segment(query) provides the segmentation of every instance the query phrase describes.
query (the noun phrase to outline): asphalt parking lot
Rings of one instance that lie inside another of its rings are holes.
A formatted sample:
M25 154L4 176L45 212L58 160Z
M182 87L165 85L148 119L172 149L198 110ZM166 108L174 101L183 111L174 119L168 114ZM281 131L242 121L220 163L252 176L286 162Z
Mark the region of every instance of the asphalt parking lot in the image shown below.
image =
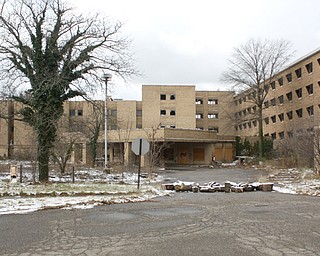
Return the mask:
M0 249L1 255L153 255L294 255L319 255L320 249L320 201L318 197L291 195L274 192L259 192L240 193L193 193L183 192L142 203L120 204L108 205L86 210L49 210L23 215L0 216ZM171 180L195 181L200 183L214 180L222 183L226 180L237 182L256 181L264 176L266 172L250 170L193 168L189 169L166 170L161 173Z

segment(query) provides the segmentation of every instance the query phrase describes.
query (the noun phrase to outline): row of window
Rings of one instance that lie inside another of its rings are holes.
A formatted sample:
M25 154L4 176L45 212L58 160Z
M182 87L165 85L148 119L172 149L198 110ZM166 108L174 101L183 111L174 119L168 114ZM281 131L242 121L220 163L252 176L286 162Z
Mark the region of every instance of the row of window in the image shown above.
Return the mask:
M69 111L69 115L70 117L77 116L83 116L83 110L81 109L76 109L78 110L74 109L70 109Z
M219 127L208 127L208 131L213 131L214 132L219 133ZM204 128L202 127L196 127L196 130L204 130Z
M210 113L207 115L208 119L218 119L218 113ZM203 119L203 114L201 113L197 113L196 115L196 119Z
M166 100L167 100L167 98L170 100L175 100L176 99L175 94L170 94L168 95L164 94L160 94L160 100L163 100L161 101Z
M218 103L218 99L208 99L208 100L207 104L210 105L217 105ZM201 98L196 98L196 102L195 100L196 105L203 105L204 103L203 99Z
M269 117L264 118L264 121L267 126L270 122L275 123L277 122L277 118L280 122L284 122L286 116L288 120L292 120L295 113L298 118L302 118L303 116L303 109L301 108L294 111L289 111L285 113L281 113L277 115L274 115L269 118ZM247 128L251 128L252 126L256 127L257 125L257 121L255 120L240 124L234 128L241 130ZM313 116L314 114L314 107L312 106L310 106L306 108L307 115L309 116Z
M166 116L167 114L167 110L163 109L161 110L160 111L160 115L162 116ZM169 115L171 116L175 116L176 114L175 110L168 110Z
M276 88L277 83L281 88L284 85L285 79L289 85L292 82L293 78L293 73L297 79L301 79L302 77L302 69L301 67L297 69L292 73L288 73L284 76L279 78L275 81L271 81L269 89L270 88L273 90L277 89ZM306 72L309 74L312 74L313 72L314 67L313 66L313 62L311 62L305 65ZM234 103L238 104L242 104L242 102L246 102L247 98L247 97L251 97L249 95L245 95L239 99ZM316 60L320 66L320 58Z
M284 139L285 137L285 133L284 131L280 131L282 132L278 132L278 135L279 139ZM293 138L293 132L291 131L287 131L286 134L287 132L287 137L289 138ZM274 140L277 139L277 133L275 132L270 134L272 139ZM313 128L310 128L305 131L309 132L312 132L313 130ZM300 134L298 133L303 133L303 130L298 130L297 133ZM265 134L265 136L269 136L269 134Z

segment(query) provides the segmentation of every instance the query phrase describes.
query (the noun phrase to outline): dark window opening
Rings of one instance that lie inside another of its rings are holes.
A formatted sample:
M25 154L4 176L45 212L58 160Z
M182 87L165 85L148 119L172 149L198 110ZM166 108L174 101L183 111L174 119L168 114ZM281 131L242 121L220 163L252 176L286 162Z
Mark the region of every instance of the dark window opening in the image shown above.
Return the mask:
M286 80L287 78L288 83L292 82L292 73L290 73L286 75Z
M173 94L174 95L170 95L170 100L175 100L175 95Z
M281 132L278 133L280 139L284 139L284 132L283 131Z
M268 108L269 106L269 101L265 101L264 104L265 108Z
M283 95L282 95L278 97L278 100L280 104L283 104L284 103L284 99Z
M281 123L282 122L284 121L284 114L282 113L278 115L278 117Z
M297 96L299 99L302 98L302 88L300 88L295 91Z
M305 66L307 71L309 74L313 72L313 63L311 63L313 62L309 63Z
M307 111L309 115L309 116L313 116L314 114L314 110L313 106L309 106L308 108L307 106Z
M293 116L293 115L292 111L290 111L286 113L289 120L292 120Z
M278 79L278 82L280 86L283 86L284 81L283 83L283 77L282 77Z
M160 96L160 100L166 100L166 94L161 94Z
M265 122L268 126L269 122L269 118L267 117L265 118L264 119Z
M271 121L274 123L276 123L276 116L274 115L275 116L271 116Z
M162 116L166 115L166 110L161 110L160 113L161 117Z
M272 133L271 136L272 140L275 140L276 138L276 133Z
M302 71L300 67L299 69L295 70L295 75L296 73L297 78L301 78L302 74Z
M303 115L303 111L301 107L300 109L296 110L297 115L300 119Z
M142 116L142 110L136 110L136 116Z
M274 98L270 100L271 105L274 106L276 105L276 99Z
M306 86L307 91L309 95L312 95L313 93L313 84L309 84L311 85Z
M171 116L175 116L175 110L171 110L170 113Z
M288 101L292 101L292 92L290 92L286 94L286 96L288 100Z
M273 91L274 89L275 91L275 87L276 85L274 80L273 83L272 81L270 85Z
M69 116L75 116L76 111L74 109L70 109L72 110L69 110Z
M83 116L83 110L77 110L77 115L79 116Z

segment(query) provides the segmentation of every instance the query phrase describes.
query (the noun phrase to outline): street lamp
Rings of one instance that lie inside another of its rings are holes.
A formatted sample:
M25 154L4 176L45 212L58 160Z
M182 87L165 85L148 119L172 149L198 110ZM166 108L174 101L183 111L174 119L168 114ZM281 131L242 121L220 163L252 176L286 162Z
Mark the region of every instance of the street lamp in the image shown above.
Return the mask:
M112 77L112 75L108 73L106 73L103 76L104 81L105 79L105 121L104 119L105 123L105 168L109 167L108 166L108 158L107 160L108 154L108 147L107 138L108 132L107 134L108 122L108 114L107 109L108 111L107 104L108 99L107 92L107 88L108 81L110 81Z

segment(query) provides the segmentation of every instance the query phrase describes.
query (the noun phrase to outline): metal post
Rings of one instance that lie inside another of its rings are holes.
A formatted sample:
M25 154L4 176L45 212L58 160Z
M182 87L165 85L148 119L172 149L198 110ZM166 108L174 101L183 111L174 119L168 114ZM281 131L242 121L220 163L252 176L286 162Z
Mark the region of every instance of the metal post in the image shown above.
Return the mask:
M23 180L22 177L23 172L22 169L22 164L20 164L20 182L21 184Z
M138 174L138 180L137 189L141 188L140 187L140 183L141 169L141 157L142 143L142 139L140 139L139 142L139 159Z
M112 75L110 74L104 74L103 77L105 80L105 121L104 119L105 123L105 168L109 167L108 166L108 143L107 139L108 133L107 129L108 127L108 113L107 100L108 102L107 89L108 82L112 77Z

